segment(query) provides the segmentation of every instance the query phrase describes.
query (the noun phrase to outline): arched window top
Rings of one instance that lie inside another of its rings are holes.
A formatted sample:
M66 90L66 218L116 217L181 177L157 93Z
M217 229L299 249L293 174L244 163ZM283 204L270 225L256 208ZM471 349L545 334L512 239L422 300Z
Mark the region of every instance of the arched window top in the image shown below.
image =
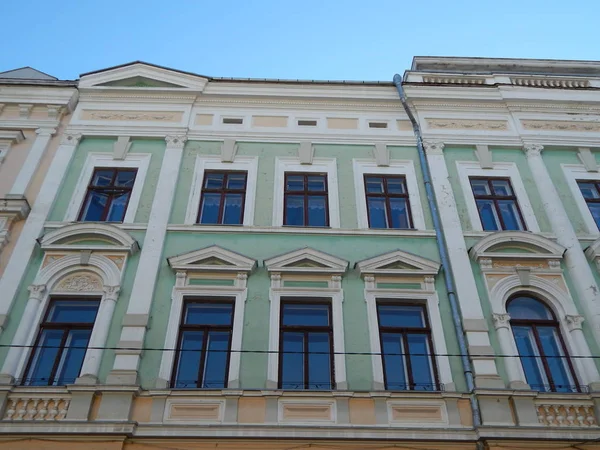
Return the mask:
M524 320L548 320L555 321L554 315L548 306L543 302L530 296L524 295L516 295L508 302L507 311L511 318L511 319Z

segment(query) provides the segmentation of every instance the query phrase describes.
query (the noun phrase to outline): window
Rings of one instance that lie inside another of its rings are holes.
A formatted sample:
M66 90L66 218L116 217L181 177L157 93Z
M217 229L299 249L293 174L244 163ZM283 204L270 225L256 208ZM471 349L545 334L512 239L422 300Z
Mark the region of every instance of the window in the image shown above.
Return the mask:
M581 192L597 226L600 230L600 181L587 180L587 181L578 180L577 183Z
M469 179L483 228L485 231L508 230L525 230L524 221L518 205L517 198L514 192L509 178L494 178L470 177Z
M284 301L281 306L279 377L279 389L303 389L326 390L334 389L333 337L331 319L331 303L303 303Z
M240 225L243 223L245 200L247 181L247 172L215 171L205 171L199 210L197 222L201 224L215 224Z
M408 194L405 177L403 176L365 174L364 178L369 225L370 228L382 228L405 229L412 228L412 222L411 218Z
M82 208L79 215L79 221L123 222L137 173L137 169L105 168L96 168L93 173Z
M579 386L555 316L545 304L534 298L520 295L509 300L507 311L511 318L510 322L525 375L528 383L532 389L542 391L565 392L580 392Z
M92 331L99 304L99 300L52 299L40 329L31 358L27 366L22 384L34 386L72 384L79 375Z
M233 320L234 304L230 302L201 300L186 300L184 306L180 325L176 357L171 385L175 388L226 388L227 384L230 355Z
M424 305L415 305L382 303L378 302L377 308L384 376L385 387L389 390L437 390L438 386L435 363L432 353L433 346L431 336L431 331Z
M285 172L284 209L284 225L299 226L307 226L324 227L329 226L329 214L328 197L327 174L321 173L291 173Z

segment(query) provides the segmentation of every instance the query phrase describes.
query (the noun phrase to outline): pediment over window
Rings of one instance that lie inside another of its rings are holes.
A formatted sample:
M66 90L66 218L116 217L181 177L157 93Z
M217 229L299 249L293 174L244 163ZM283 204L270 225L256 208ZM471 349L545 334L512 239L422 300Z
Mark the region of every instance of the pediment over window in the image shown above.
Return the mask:
M379 275L436 275L439 271L440 263L401 250L397 250L392 252L387 253L371 258L357 262L355 266L361 276L366 274Z
M177 271L196 271L219 272L236 272L234 273L244 272L249 273L256 267L256 260L252 259L240 254L215 245L210 247L205 248L180 255L168 258L168 262L171 268Z
M46 233L39 241L43 250L92 251L125 251L132 254L139 250L139 245L137 241L125 231L113 225L97 223L75 223L77 224L68 225Z
M264 264L269 272L292 273L310 273L339 274L344 273L347 269L349 262L335 256L307 247L264 260Z

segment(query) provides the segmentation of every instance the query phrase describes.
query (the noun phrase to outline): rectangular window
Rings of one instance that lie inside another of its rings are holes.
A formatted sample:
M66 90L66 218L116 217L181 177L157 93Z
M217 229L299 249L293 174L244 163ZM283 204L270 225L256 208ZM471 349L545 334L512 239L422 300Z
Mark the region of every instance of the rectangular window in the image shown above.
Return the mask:
M404 176L398 175L375 175L365 174L364 178L369 225L370 228L378 228L409 229L413 227L411 217L408 192L406 186L406 180Z
M600 229L600 181L584 180L578 180L577 183L582 194L598 228Z
M526 230L520 209L509 178L494 178L470 177L469 179L483 228L486 231L509 230Z
M100 302L96 300L52 299L42 324L30 359L27 366L22 384L32 386L73 384L79 375L92 331Z
M330 390L334 389L333 339L331 317L331 303L304 303L285 301L281 305L279 372L279 389L299 389Z
M204 175L198 218L196 223L206 224L241 225L243 221L246 191L247 181L247 172L217 171L206 171Z
M385 386L389 390L417 390L430 391L439 390L438 386L435 362L432 353L433 348L430 328L425 307L421 305L393 304L387 302L383 303L377 302L377 308Z
M227 387L233 321L234 303L230 302L193 299L185 301L181 320L176 354L175 359L172 387L177 388L199 388L218 389Z
M79 214L79 221L116 222L123 222L137 173L137 169L125 168L96 168L93 173L84 201L83 206Z
M284 200L284 217L283 224L293 226L306 226L325 227L329 226L329 212L328 197L327 174L321 173L293 173L285 172Z

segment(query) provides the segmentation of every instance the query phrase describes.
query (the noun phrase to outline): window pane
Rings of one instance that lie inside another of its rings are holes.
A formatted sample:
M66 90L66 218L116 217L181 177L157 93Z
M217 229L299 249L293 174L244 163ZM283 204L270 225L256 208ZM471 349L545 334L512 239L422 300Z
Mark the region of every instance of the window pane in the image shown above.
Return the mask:
M326 192L326 181L325 183L326 178L324 176L318 175L309 175L308 178L308 190L311 191Z
M600 195L594 183L592 183L578 182L579 187L584 198L589 199L600 199Z
M241 190L245 189L246 183L246 173L229 173L227 180L227 189L236 190Z
M200 331L183 331L182 335L180 347L178 363L174 386L176 388L197 388L202 352L201 353L204 336L204 332Z
M542 347L545 354L552 378L557 392L572 392L577 391L575 384L568 367L568 363L564 353L555 327L548 327L538 326L537 329Z
M498 196L512 196L513 192L509 181L507 180L492 179L491 182L494 190L494 194Z
M136 177L136 171L119 171L116 177L115 186L132 188Z
M286 200L286 210L285 214L286 218L285 223L287 225L291 225L304 226L304 196L287 196Z
M385 198L373 197L371 198L367 198L367 202L369 217L370 228L388 228L387 211L385 205Z
M242 203L243 199L242 194L226 194L225 197L224 209L223 218L223 224L232 224L237 225L242 224Z
M524 228L523 224L521 221L519 213L516 204L515 200L499 200L498 203L500 210L504 223L504 230L523 230Z
M405 198L390 198L390 203L392 223L392 228L399 229L405 229L410 228L408 217L407 202Z
M425 324L424 312L423 308L419 306L399 305L390 305L380 304L377 306L379 317L379 324L383 327L397 327L401 328L405 327L424 328Z
M26 377L25 384L30 385L48 385L50 376L58 354L64 331L62 330L44 330L37 344L30 368Z
M91 333L91 330L71 330L68 335L58 368L55 382L53 384L58 385L73 384L79 375L88 344Z
M108 199L108 195L97 192L92 191L88 193L86 199L81 216L81 221L98 221L102 220L103 213Z
M110 205L109 210L106 221L111 222L123 222L126 210L126 209L130 194L129 192L118 196L112 197L112 201Z
M483 229L487 231L494 231L500 229L500 222L497 215L493 201L489 200L477 200L477 205L482 223Z
M227 303L187 303L184 321L185 325L232 325L232 318L233 304Z
M205 176L205 181L204 185L205 189L221 189L223 186L224 173L207 173Z
M589 208L592 215L599 229L600 229L600 203L588 203Z
M548 320L554 320L552 313L544 303L534 298L528 297L516 297L510 301L507 307L507 311L512 319Z
M549 390L549 385L545 375L539 354L531 328L526 326L512 326L513 332L523 368L525 373L527 382L533 389L543 391Z
M308 338L309 363L308 386L309 389L321 389L332 390L331 369L331 356L330 337L328 333L317 333L311 332Z
M199 223L204 224L219 224L219 211L221 196L221 194L215 193L204 193L202 197L202 203L200 209L201 210Z
M283 309L283 315L282 324L290 326L306 325L309 326L329 326L329 305L318 305L292 304L288 303L282 305Z
M384 192L384 188L383 177L368 176L367 178L366 176L366 189L367 193L382 193Z
M204 370L202 387L209 388L225 388L227 383L227 367L228 355L230 332L213 331L209 333L207 345L208 350Z
M308 196L308 226L327 226L327 219L326 196Z
M282 389L304 389L304 333L284 332L282 340L282 349L283 353L281 357L281 385Z
M386 389L393 390L407 390L408 388L407 384L406 367L404 360L402 346L402 338L400 334L382 333L381 337L382 343L382 354L384 361L386 385Z
M105 169L103 170L99 170L95 171L91 184L94 186L107 186L111 185L113 174L114 176L114 169Z
M476 195L491 195L491 193L488 182L487 180L475 179L470 179L471 187L472 185L473 193Z
M414 386L413 387L414 390L436 390L431 361L431 352L427 336L422 334L408 334L407 338L409 349L412 374Z
M304 176L302 175L288 175L286 178L286 185L285 190L288 191L303 191L304 189Z
M405 186L403 178L389 178L388 177L387 182L388 193L393 194L405 194L406 192Z

